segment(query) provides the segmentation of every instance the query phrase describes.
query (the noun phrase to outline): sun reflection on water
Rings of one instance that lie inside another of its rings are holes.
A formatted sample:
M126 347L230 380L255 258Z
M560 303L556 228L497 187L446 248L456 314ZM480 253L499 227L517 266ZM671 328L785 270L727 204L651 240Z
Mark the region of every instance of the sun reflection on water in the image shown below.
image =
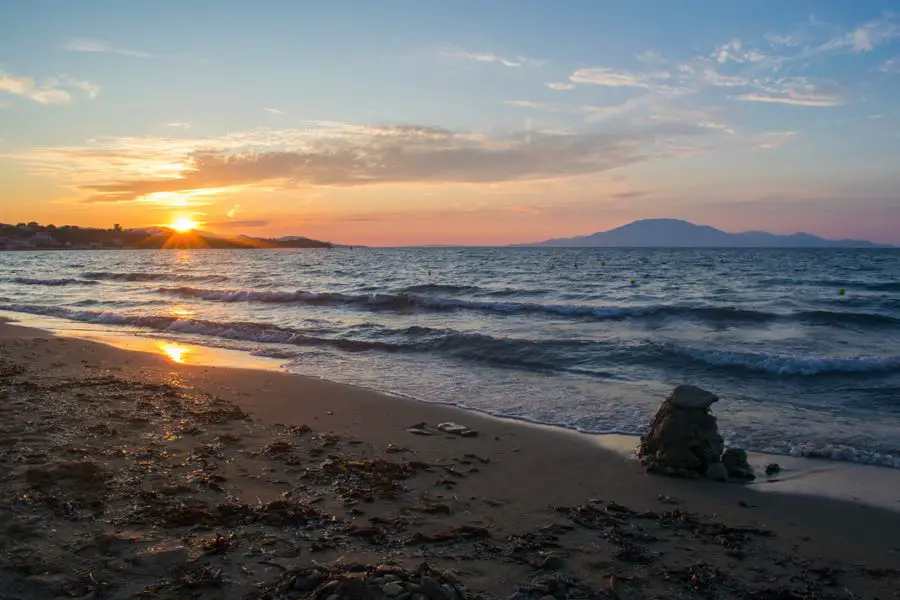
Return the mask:
M191 352L190 348L186 348L177 344L165 342L161 342L157 345L161 352L167 356L174 362L181 364L185 363L185 356Z

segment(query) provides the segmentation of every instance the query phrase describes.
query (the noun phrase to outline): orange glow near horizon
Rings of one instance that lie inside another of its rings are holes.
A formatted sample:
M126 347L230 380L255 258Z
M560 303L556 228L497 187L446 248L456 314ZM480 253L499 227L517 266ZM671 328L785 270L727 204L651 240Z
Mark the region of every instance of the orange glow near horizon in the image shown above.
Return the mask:
M182 216L175 219L169 226L172 229L179 233L187 233L197 228L199 224L189 217Z

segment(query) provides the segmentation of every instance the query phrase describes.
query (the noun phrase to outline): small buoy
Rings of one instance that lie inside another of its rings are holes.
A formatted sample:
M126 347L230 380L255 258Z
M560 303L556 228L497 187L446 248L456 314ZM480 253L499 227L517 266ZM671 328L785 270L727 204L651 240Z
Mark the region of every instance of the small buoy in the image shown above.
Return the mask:
M846 293L844 288L840 288L838 292L839 297L840 296L844 296L845 294Z
M636 285L636 280L632 279L630 281L630 285Z

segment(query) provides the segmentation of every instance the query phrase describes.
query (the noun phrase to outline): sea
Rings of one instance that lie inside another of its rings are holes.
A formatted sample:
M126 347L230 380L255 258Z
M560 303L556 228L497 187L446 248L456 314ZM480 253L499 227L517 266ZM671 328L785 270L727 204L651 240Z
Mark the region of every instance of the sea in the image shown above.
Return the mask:
M0 253L0 310L62 318L77 323L99 324L130 334L230 349L278 359L288 371L348 383L420 400L592 433L640 434L672 386L687 382L713 391L722 399L713 407L727 444L761 452L832 459L900 468L900 249L796 249L337 248L288 250L48 251Z

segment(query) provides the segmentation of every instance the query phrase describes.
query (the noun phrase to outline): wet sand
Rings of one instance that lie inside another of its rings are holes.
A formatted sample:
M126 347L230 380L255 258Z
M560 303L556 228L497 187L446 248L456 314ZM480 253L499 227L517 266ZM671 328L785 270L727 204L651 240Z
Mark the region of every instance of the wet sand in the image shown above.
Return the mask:
M858 503L794 494L761 493L758 486L675 480L644 474L639 465L587 436L487 417L458 409L387 396L336 383L260 369L237 369L177 363L178 351L136 352L8 324L0 324L0 598L399 598L409 600L444 598L897 598L900 585L900 512ZM445 433L436 426L450 420L477 432L477 438Z

